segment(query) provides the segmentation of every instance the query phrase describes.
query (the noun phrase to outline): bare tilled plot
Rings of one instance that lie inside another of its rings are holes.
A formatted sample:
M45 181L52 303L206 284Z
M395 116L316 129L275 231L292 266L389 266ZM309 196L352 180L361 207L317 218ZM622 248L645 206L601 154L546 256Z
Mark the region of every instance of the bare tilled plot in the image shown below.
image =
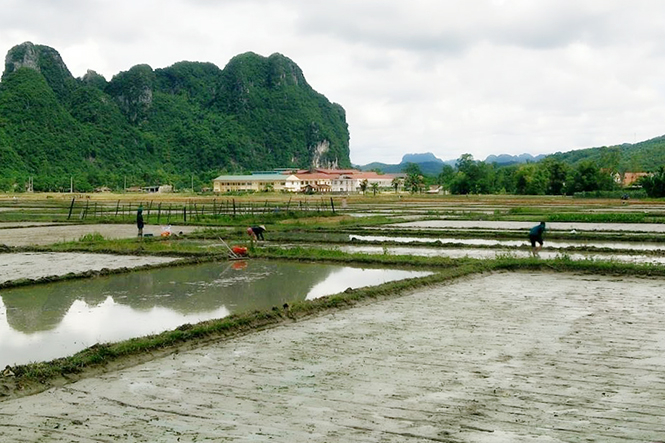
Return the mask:
M661 298L663 280L538 273L506 273L476 277L423 290L410 295L266 330L159 359L128 369L84 380L37 395L0 403L0 441L171 441L388 442L601 442L658 441L665 439L665 378L662 369L665 364L665 301Z
M34 280L65 275L69 273L83 273L87 271L97 271L103 269L135 268L140 266L161 264L171 262L178 259L170 257L134 256L103 254L75 253L10 253L0 255L0 284L15 280L26 279Z
M131 238L137 236L137 226L129 224L108 224L68 225L33 226L21 228L0 229L0 244L12 246L45 245L60 242L77 240L87 234L98 233L108 239ZM146 225L143 233L158 236L163 232L161 225ZM187 226L172 226L171 231L176 234L182 232L186 234L194 231L197 227Z

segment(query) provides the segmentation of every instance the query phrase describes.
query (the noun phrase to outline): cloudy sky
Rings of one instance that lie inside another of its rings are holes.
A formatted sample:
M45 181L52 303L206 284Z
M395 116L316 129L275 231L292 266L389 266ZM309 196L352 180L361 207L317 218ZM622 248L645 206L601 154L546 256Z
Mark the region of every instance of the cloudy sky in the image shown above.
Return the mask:
M4 54L13 46L28 41L56 48L76 78L91 68L107 78L143 62L160 69L182 60L212 62L222 69L233 56L250 51L266 56L279 51L298 64L312 87L346 109L351 139L351 160L358 165L372 162L399 163L404 153L431 152L443 160L455 159L466 152L483 161L490 154L537 154L640 141L665 134L665 2L656 0L118 0L3 0L0 18L0 52Z

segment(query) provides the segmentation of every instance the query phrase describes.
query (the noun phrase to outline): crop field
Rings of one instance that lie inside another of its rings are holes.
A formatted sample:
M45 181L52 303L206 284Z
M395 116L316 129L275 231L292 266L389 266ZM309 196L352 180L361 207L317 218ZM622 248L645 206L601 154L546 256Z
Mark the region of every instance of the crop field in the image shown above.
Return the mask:
M7 365L0 377L0 441L195 441L199 440L461 442L572 441L664 441L665 417L659 406L665 399L665 379L660 375L665 347L665 332L660 321L665 313L665 202L660 200L578 199L563 197L396 195L293 195L268 193L242 196L150 195L10 195L0 197L0 321L17 341L37 340L50 326L36 324L38 317L53 324L59 284L79 281L93 292L60 307L65 323L73 321L72 309L100 314L105 306L130 315L124 293L160 283L155 300L139 297L138 308L171 318L167 306L191 311L187 301L200 297L189 291L170 295L169 280L176 274L192 274L199 263L220 271L196 284L207 288L242 281L241 289L256 298L273 286L293 293L323 286L340 288L316 298L274 299L270 308L236 309L231 305L216 306L214 291L206 292L205 302L224 315L115 343L94 343L75 354L46 361ZM322 270L331 265L386 272L426 271L419 275L368 285ZM313 271L256 271L250 279L247 263L307 264ZM533 257L527 231L543 220L547 227L540 257ZM135 221L137 207L143 206L149 237L138 238ZM137 283L120 283L121 298L109 297L111 283L132 275ZM265 240L253 241L245 231L253 225L265 225ZM233 246L247 247L247 257L234 256ZM80 320L83 328L94 327L90 320Z

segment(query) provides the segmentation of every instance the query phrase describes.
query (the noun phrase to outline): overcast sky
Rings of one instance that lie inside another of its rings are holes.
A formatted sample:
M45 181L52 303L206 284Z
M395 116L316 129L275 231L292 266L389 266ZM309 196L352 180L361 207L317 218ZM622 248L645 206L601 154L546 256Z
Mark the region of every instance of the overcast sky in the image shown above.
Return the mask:
M266 56L279 51L299 65L311 87L345 108L350 132L351 159L356 165L372 162L399 163L404 153L431 152L445 161L467 153L482 161L490 154L537 154L640 141L665 134L665 1L655 0L174 0L3 0L0 18L0 50L4 55L13 46L28 41L56 48L73 75L80 78L89 68L109 79L137 64L147 63L155 70L182 60L212 62L222 69L234 55L250 51Z

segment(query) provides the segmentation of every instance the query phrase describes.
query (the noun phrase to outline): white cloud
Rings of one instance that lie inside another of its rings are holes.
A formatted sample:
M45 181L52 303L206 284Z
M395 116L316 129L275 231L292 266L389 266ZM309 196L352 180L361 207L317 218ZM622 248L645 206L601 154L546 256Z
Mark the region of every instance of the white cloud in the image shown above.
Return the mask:
M213 62L221 68L234 56L249 50L266 56L277 51L297 62L312 87L346 109L350 132L352 161L363 164L371 161L398 162L404 153L430 151L447 160L468 152L480 160L492 153L544 153L642 140L664 134L665 82L660 74L665 66L665 4L654 0L539 0L453 0L338 0L334 2L314 2L302 0L116 0L7 1L0 19L0 53L26 40L56 48L74 75L81 76L89 68L109 77L142 62L158 69L182 60Z

